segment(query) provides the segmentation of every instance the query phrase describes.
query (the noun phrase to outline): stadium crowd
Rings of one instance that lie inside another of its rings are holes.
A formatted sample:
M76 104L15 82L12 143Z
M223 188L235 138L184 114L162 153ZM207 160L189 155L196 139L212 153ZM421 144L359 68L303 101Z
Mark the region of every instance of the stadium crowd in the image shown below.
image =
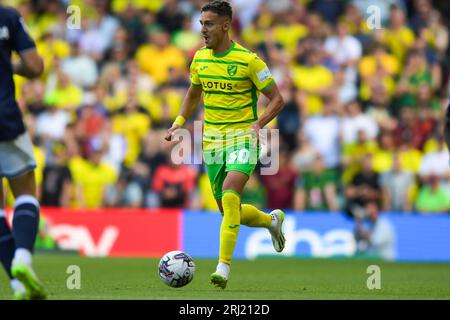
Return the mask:
M443 139L443 120L450 91L449 6L447 1L415 0L394 0L376 1L380 25L367 9L375 1L363 0L232 0L234 12L232 39L259 55L269 65L286 103L284 110L269 127L280 129L279 170L276 175L253 175L243 195L243 201L261 207L316 211L350 211L369 202L377 201L383 211L431 213L450 213L450 174L449 155ZM216 210L216 206L203 165L175 165L170 158L171 144L162 139L178 113L189 83L189 65L196 50L203 47L198 14L205 0L72 0L6 0L21 13L45 62L44 76L33 80L16 77L16 94L34 143L38 165L37 176L42 206L90 207L183 207ZM202 106L186 125L192 129L194 119L202 120ZM259 109L264 108L265 99L261 95Z

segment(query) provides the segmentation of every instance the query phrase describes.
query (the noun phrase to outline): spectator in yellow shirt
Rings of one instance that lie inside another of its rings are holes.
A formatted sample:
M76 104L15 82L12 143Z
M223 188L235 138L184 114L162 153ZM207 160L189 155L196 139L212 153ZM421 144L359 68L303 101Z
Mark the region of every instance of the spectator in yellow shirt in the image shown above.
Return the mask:
M382 29L380 35L380 39L382 43L386 45L397 59L403 64L407 51L413 46L415 38L414 32L410 28L406 26L405 13L398 7L395 6L391 8L390 17L390 26L386 29Z
M76 194L76 206L83 208L98 208L103 206L106 193L108 186L115 184L117 182L118 176L117 172L108 164L102 162L103 150L98 146L94 146L88 155L88 159L84 159L80 157L72 158L69 162L69 168L73 177Z
M312 49L307 56L307 65L301 65L294 67L293 74L293 81L295 86L299 89L298 96L298 101L303 111L305 116L310 116L322 112L324 101L323 103L323 98L329 94L334 81L332 72L324 66L320 64L322 55L321 51L317 49Z
M186 68L186 64L185 57L182 51L169 43L170 37L168 33L161 30L157 30L150 34L149 39L149 43L140 47L137 51L135 57L140 68L147 73L159 84L161 84L167 81L169 76L169 69L174 68L181 69Z
M126 104L124 108L118 113L113 116L112 121L113 132L124 136L127 143L127 149L124 162L127 167L131 167L135 162L141 150L142 139L146 136L150 128L150 116L138 104L135 92L131 91Z
M54 88L47 92L45 99L46 103L54 106L57 108L63 109L69 112L75 111L77 107L81 104L83 97L83 91L78 87L71 82L69 76L65 73L58 69L57 76L57 84Z
M393 166L395 147L395 143L394 138L392 133L385 131L380 134L379 139L379 148L375 152L373 156L373 167L374 171L380 174L391 170Z
M367 132L363 130L359 130L357 134L357 141L354 143L344 144L342 151L342 161L344 168L342 179L343 183L347 184L352 180L355 175L361 171L362 167L362 163L363 157L367 154L374 154L378 147L376 141L368 139Z

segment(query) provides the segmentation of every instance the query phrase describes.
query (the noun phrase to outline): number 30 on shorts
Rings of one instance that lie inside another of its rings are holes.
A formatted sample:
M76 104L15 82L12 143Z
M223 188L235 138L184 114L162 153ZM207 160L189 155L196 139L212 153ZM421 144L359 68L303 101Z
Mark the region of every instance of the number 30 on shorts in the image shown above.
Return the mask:
M250 151L247 149L243 148L243 149L236 150L228 154L228 163L231 164L246 164L249 162L250 156Z

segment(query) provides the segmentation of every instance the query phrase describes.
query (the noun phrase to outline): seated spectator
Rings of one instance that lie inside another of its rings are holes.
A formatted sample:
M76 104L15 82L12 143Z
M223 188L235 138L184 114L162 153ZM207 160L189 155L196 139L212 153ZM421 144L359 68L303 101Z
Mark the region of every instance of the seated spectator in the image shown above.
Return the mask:
M336 193L338 178L335 170L325 168L323 161L320 155L317 155L314 162L312 169L304 172L297 178L295 195L294 206L294 210L325 211L337 211L338 209L337 194Z
M295 98L295 92L294 87L290 85L281 91L281 93L285 102L285 105L283 109L280 113L277 118L277 122L280 132L280 134L284 141L286 141L291 149L295 146L297 132L300 126L300 106L296 103Z
M151 124L149 115L138 103L137 98L135 94L131 94L128 99L124 107L117 113L112 116L112 124L113 132L124 136L127 143L127 150L124 161L125 166L130 167L133 165L140 153L142 141L149 129Z
M330 102L324 105L323 112L324 113L309 117L305 120L304 127L305 136L311 143L314 149L318 151L322 157L327 168L336 168L340 163L340 120L335 111L336 106Z
M56 86L54 88L50 88L47 92L45 98L45 102L48 104L54 105L55 107L66 111L71 112L75 111L78 106L82 103L83 95L83 91L78 87L72 83L68 75L62 71L58 71L56 76L57 78Z
M164 83L168 78L170 68L176 68L181 69L185 68L185 58L182 51L170 44L170 36L166 31L159 30L150 34L148 44L139 47L136 53L136 59L141 70L149 74L159 85ZM154 63L154 61L158 61L158 63Z
M412 172L404 170L401 165L400 153L395 153L393 159L393 165L392 170L384 172L380 175L380 184L382 188L383 206L383 211L391 211L408 212L412 210L412 204L411 193L415 186L415 178Z
M138 183L132 180L133 176L128 170L124 170L115 184L108 187L106 192L105 201L105 206L110 207L140 208L143 206L144 194Z
M169 33L173 33L176 31L181 29L183 25L183 20L184 16L180 6L179 1L173 0L164 0L164 4L160 10L159 10L156 18L159 25L160 25Z
M381 201L381 187L379 181L379 175L373 170L372 155L366 154L363 159L362 164L362 171L355 176L349 185L345 188L345 194L347 201L347 212L353 215L359 210L363 210L369 201Z
M51 161L48 161L43 173L43 181L42 188L41 203L43 206L56 207L70 207L70 198L73 191L73 186L72 175L68 166L68 159L65 147L62 143L54 144Z
M294 67L292 76L295 87L299 89L297 100L302 109L302 116L311 116L322 112L324 103L323 98L329 94L333 84L334 78L333 73L320 63L324 52L316 48L311 48L307 55L307 60L306 64L302 64Z
M278 22L273 28L273 32L274 40L282 46L283 50L289 54L289 55L293 55L296 49L298 42L307 35L308 31L307 27L299 22L298 12L293 11L287 11L285 17Z
M437 122L441 121L442 113L442 106L440 101L438 97L433 95L433 91L430 85L422 84L417 89L415 104L413 107L417 109L422 114L426 115L426 117L436 120Z
M101 145L91 144L86 160L80 157L75 157L69 160L69 166L74 182L76 194L75 205L82 208L101 208L104 204L107 188L117 182L118 176L116 171L110 165L105 163L101 160L104 152Z
M175 165L172 161L170 155L167 158L167 164L161 164L156 170L151 183L152 189L159 197L160 206L168 208L175 208L190 207L190 203L192 199L196 181L196 173L194 169L187 165Z
M389 50L398 60L402 64L403 64L407 51L412 47L414 42L415 36L413 31L407 26L405 14L402 9L397 6L392 6L390 10L390 14L389 25L387 28L381 29L379 35L379 39Z
M376 74L376 71L380 69L384 71L384 73L391 76L394 76L399 73L400 67L399 61L391 54L387 52L385 46L380 43L373 44L370 54L363 56L360 61L358 66L360 75L364 80L369 79Z
M391 132L385 131L380 134L378 147L375 151L373 155L373 170L380 174L391 170L393 166L393 160L395 149L394 137Z
M441 186L439 182L439 177L433 174L429 176L425 184L420 188L415 204L416 210L420 213L424 214L441 213L450 213L450 194L447 189Z
M108 41L112 38L113 34L104 36L106 35L99 29L99 25L85 16L82 16L81 21L81 28L79 31L79 37L77 40L79 44L81 53L88 55L98 63L102 58L109 45Z
M190 26L192 23L192 18L187 16L183 17L183 28L175 32L172 37L172 42L174 46L181 50L188 56L193 56L195 50L202 46L202 43L200 34L191 29Z
M318 153L312 145L310 141L306 136L304 130L297 130L297 147L294 151L292 158L292 165L295 171L301 173L301 172L310 170L312 168L315 158Z
M84 95L84 100L82 105L77 111L77 120L75 128L78 136L84 140L89 140L100 134L107 121L107 116L106 111L101 103L95 97L94 93L89 92Z
M402 170L416 174L418 173L420 168L423 155L421 151L413 146L412 141L405 139L398 148L398 153L400 164Z
M289 209L293 208L293 204L295 185L296 173L289 163L289 153L286 147L282 146L279 153L279 159L274 159L273 161L278 161L278 172L274 175L262 175L261 179L266 191L267 197L267 209Z
M80 52L78 42L71 43L71 49L70 56L61 61L61 66L62 70L69 76L72 83L81 88L86 89L92 87L96 83L98 76L97 66L95 61L87 55L82 55Z
M65 131L66 127L70 121L70 114L65 110L58 108L53 104L45 104L45 109L36 118L36 135L40 137L44 143L60 140L63 138Z
M395 93L396 82L394 78L399 69L397 60L393 56L388 56L383 47L379 46L376 50L373 57L369 56L361 60L360 69L362 80L359 91L360 98L364 101L370 101L378 98L379 94L386 97L384 100L389 100ZM383 64L383 62L384 60L388 60ZM375 61L371 61L372 58Z
M378 145L376 141L367 139L367 132L362 129L358 131L357 137L358 137L356 142L351 144L347 144L343 146L342 155L342 162L344 169L342 177L342 181L345 185L350 182L356 174L360 172L362 168L362 160L366 154L374 154L378 148Z
M388 93L385 87L377 82L371 89L373 93L370 98L366 103L367 108L365 113L371 117L376 122L378 127L382 130L386 130L391 131L396 129L398 124L398 120L392 115L391 104L391 98Z
M161 165L157 170L153 182L153 190L159 195L159 206L167 208L178 208L189 207L189 201L191 198L191 192L193 191L195 180L195 175L191 169L186 166L179 167L175 166Z
M357 135L358 131L362 130L366 131L367 139L372 140L376 138L379 131L377 124L373 118L366 114L362 112L361 105L356 101L352 101L346 105L345 110L345 114L342 120L342 142L344 145L350 143L354 143L357 139Z
M356 84L357 76L357 65L362 53L362 47L358 39L348 33L348 28L346 24L342 22L337 22L336 35L327 38L324 44L324 49L329 57L331 57L333 60L345 74L345 83Z
M417 104L417 98L418 88L424 85L427 86L433 86L433 77L423 53L416 50L409 52L406 64L401 74L396 90L396 94L398 98L398 103L399 107L415 107Z
M432 139L428 140L426 144L424 149L425 153L422 159L421 165L419 171L419 175L421 179L426 180L431 175L436 175L440 183L447 185L450 183L449 153L446 147L443 136L440 136L436 139ZM435 147L430 146L434 143ZM429 148L432 150L427 150Z
M19 95L19 104L24 106L22 109L36 116L43 112L47 109L47 105L44 103L45 91L45 85L43 81L37 79L35 80L27 81L22 88L21 95Z
M409 141L412 147L421 151L425 142L430 135L433 131L436 124L434 120L425 118L419 117L419 112L411 108L407 108L405 107L400 110L398 125L396 129L394 129L394 136L396 141L396 145L399 146L405 141Z

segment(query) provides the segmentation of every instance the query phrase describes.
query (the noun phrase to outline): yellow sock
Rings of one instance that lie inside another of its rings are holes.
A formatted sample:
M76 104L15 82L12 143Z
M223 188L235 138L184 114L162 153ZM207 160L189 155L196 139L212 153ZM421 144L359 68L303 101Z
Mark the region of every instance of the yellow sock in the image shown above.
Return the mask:
M272 219L270 215L263 212L259 210L255 207L251 205L247 204L242 204L241 209L241 224L244 225L251 227L269 227L271 224Z
M222 204L224 213L221 226L220 233L220 244L219 261L227 264L231 264L231 261L237 239L240 223L240 197L238 193L232 190L224 190L222 198Z

